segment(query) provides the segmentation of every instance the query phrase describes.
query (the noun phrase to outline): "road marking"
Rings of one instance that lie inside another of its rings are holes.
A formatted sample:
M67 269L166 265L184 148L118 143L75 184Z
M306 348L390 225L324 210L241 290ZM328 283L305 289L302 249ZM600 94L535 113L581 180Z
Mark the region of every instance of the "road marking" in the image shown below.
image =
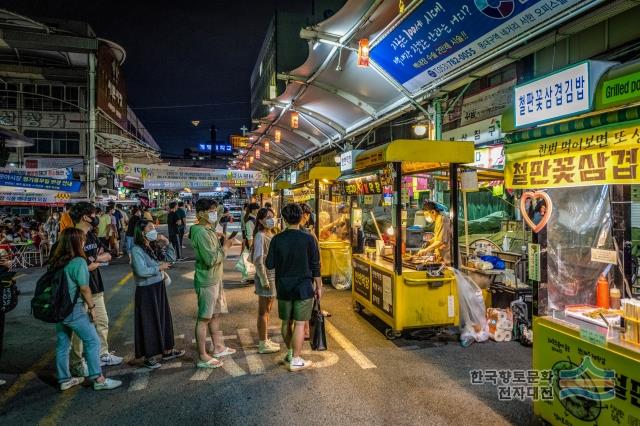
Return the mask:
M377 368L364 354L339 331L329 322L325 321L325 328L328 333L347 353L362 369L368 369Z
M131 392L143 390L148 386L150 373L149 369L145 368L134 371L134 377L129 386L128 391Z
M331 366L336 364L339 360L338 355L331 351L318 351L302 350L301 355L306 359L310 359L312 363L310 368L323 368ZM284 356L280 353L274 357L274 362L277 364L286 366L288 369L288 363L284 360ZM323 358L321 361L314 361L313 359L317 357Z
M117 284L114 288L112 288L108 295L105 298L105 302L107 302L113 298L133 276L133 272L130 272L124 276Z
M83 386L75 386L75 387L64 392L56 402L54 407L46 418L41 419L38 424L38 426L53 426L64 423L60 421L69 407L77 393Z
M246 360L249 367L250 373L254 375L264 374L265 368L261 358L257 354L257 349L255 346L253 339L249 330L245 328L241 329L238 329L238 336L240 340L241 345L245 354Z

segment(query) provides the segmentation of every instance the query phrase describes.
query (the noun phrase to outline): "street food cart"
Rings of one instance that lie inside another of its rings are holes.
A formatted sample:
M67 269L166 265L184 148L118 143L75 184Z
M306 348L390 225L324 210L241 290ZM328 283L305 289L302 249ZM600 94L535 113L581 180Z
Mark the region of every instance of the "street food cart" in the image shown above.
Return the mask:
M427 199L443 198L446 193L450 198L449 214L454 228L450 230L452 266L456 267L458 262L457 212L458 198L458 164L471 163L474 157L474 143L468 142L409 140L397 140L388 144L359 153L350 171L341 176L350 206L353 279L352 296L357 310L365 308L389 326L385 333L388 338L398 337L404 330L414 328L459 326L459 314L456 278L439 256L416 256L414 250L420 249L428 238L425 215L417 206ZM446 187L434 184L430 193L419 192L411 189L415 179L428 179L427 175L442 177L447 176ZM441 189L436 198L435 191Z
M640 225L633 223L631 194L640 182L637 171L640 135L639 107L613 108L637 100L626 96L618 99L608 87L624 87L626 81L636 82L638 70L629 77L613 69L601 81L586 76L595 92L595 108L607 111L531 130L515 132L510 137L517 142L506 146L505 184L507 188L524 191L520 197L520 211L534 234L528 249L529 279L534 282L533 368L537 375L532 384L535 415L554 425L635 424L640 420L640 307L637 290L632 287L631 229Z

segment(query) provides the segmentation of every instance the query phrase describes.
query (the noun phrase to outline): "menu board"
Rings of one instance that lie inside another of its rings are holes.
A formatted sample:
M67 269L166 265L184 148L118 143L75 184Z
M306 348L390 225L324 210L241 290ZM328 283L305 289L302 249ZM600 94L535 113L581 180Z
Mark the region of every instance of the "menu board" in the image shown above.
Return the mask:
M371 269L369 265L356 259L353 259L353 279L354 291L361 296L367 299L367 300L371 300Z
M372 177L351 179L345 183L345 191L346 195L350 196L357 195L365 195L382 194L382 186L380 180L377 176Z
M372 305L383 311L391 317L393 317L393 277L389 272L373 268L372 267L371 273Z

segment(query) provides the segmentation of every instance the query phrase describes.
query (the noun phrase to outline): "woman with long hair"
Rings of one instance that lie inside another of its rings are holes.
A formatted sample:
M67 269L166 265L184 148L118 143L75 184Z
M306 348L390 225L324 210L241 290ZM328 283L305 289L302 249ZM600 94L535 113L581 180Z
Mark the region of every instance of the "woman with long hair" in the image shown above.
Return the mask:
M61 234L56 248L48 262L50 270L64 268L70 296L75 303L73 310L63 321L56 323L57 342L56 347L56 362L57 376L61 391L67 390L83 382L85 377L71 377L69 365L69 353L71 345L71 336L73 332L82 340L88 369L88 378L93 381L94 390L105 390L114 389L122 385L121 381L105 378L101 371L100 354L100 341L93 323L93 312L95 308L89 283L89 272L86 258L84 252L85 236L82 230L74 228L67 228Z
M257 213L250 258L256 269L255 284L255 292L259 297L259 304L257 325L259 341L259 345L258 352L262 354L274 353L280 350L279 344L272 342L267 336L268 324L274 301L276 296L275 279L275 270L267 270L265 263L268 253L269 245L274 234L273 230L275 226L274 213L271 209L261 208Z
M135 358L145 357L144 366L150 369L162 367L157 358L161 355L164 362L183 356L186 351L174 349L174 337L172 317L167 295L164 275L171 265L167 260L175 259L175 253L173 248L166 237L159 235L152 222L142 219L135 224L134 244L131 250L132 268L136 285L135 302ZM162 242L164 252L152 246L157 242Z

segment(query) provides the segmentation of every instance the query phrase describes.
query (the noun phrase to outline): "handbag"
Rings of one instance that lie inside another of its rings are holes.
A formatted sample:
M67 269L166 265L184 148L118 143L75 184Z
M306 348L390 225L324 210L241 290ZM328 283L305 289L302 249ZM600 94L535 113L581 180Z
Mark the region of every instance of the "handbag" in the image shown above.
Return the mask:
M15 279L14 280L15 272L4 272L0 277L0 313L6 313L12 310L17 306L18 300L18 291Z
M167 286L167 287L171 285L172 281L170 275L165 271L163 271L162 273L164 285Z
M311 328L310 333L311 334L310 343L312 350L317 351L323 351L327 350L327 343L325 329L325 319L322 312L318 298L314 298L314 302L310 324Z

